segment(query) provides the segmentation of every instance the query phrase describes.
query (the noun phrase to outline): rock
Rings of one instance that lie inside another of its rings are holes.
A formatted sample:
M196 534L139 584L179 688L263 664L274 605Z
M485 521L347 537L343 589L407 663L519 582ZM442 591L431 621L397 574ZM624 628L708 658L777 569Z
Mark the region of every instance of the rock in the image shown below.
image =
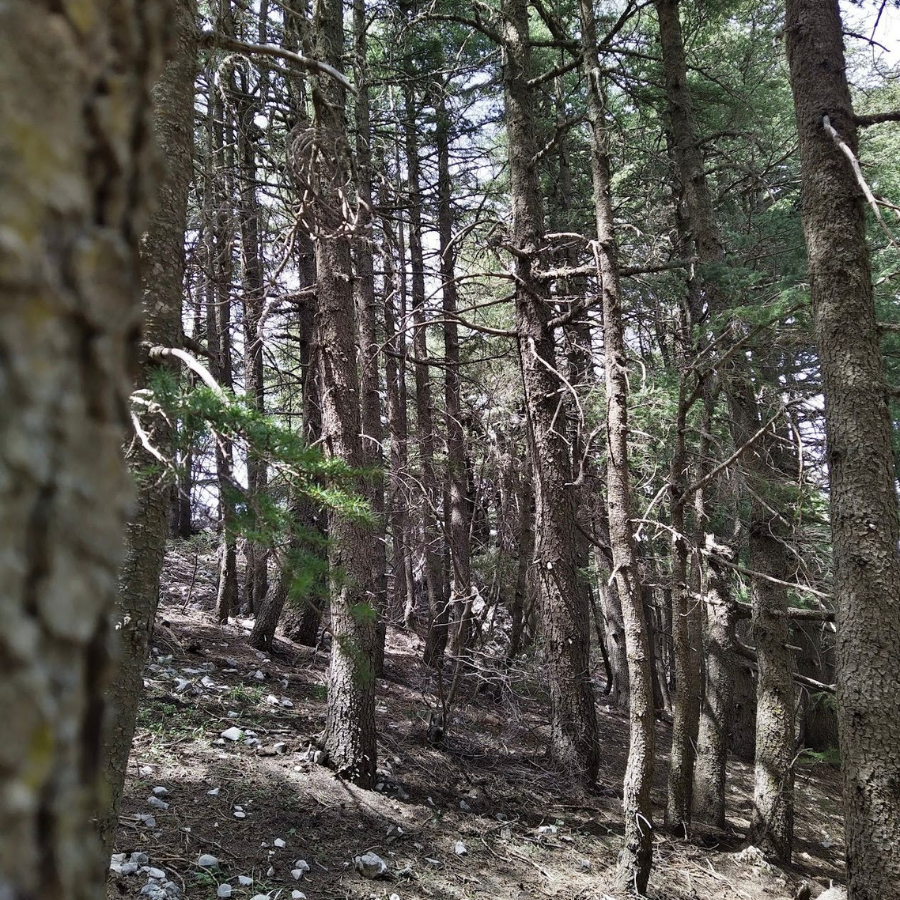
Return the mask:
M832 885L829 889L819 895L817 900L847 900L847 891L845 887L841 886Z
M110 865L119 865L125 862L126 855L123 851L122 853L115 853L111 855L110 861Z
M140 866L149 865L150 859L147 853L138 851L139 852L133 852L130 857L130 861Z
M265 697L265 702L270 705L277 706L279 705L279 700L277 696L271 694Z
M254 679L259 681L263 681L266 677L264 673L260 670L256 670L253 675Z
M170 807L168 803L155 796L150 796L147 801L148 805L156 809L162 810L166 810Z
M124 862L119 868L119 875L128 876L135 874L138 870L139 867L137 863L133 862Z
M273 841L273 845L277 848L283 848L287 845L283 839L278 838Z
M216 896L219 898L230 898L232 894L232 889L231 885L227 883L223 883L218 886Z
M244 735L243 731L235 726L232 726L221 733L221 737L229 741L235 742L241 739Z
M250 886L253 880L251 877L243 875L238 875L238 881L240 886Z
M201 680L201 684L208 689L213 689L217 687L216 683L206 674Z
M170 900L174 900L180 896L181 890L179 886L173 882L169 881L162 886L166 896Z
M398 894L394 893L392 893L389 898L389 900L401 900L401 899Z
M386 835L389 839L390 838L396 839L404 835L403 828L395 824L389 825Z
M297 859L295 862L291 872L292 877L296 880L300 880L311 870L309 865L304 859Z
M166 874L165 871L155 867L151 867L147 874L149 878L157 880L162 880L166 878Z
M232 815L237 819L242 819L246 818L246 814L243 810L235 809Z
M216 787L208 791L207 794L209 796L215 797L219 796L220 792L220 788Z
M591 867L591 862L585 858L580 861L580 866L583 871L590 871Z
M354 869L364 877L372 879L377 878L387 873L388 867L384 860L376 854L370 852L354 858Z
M301 891L297 890L293 890L291 896L293 900L306 900L306 895Z
M278 755L284 754L287 750L287 744L284 742L277 742L273 745L272 749L275 754Z
M472 812L472 807L464 800L460 800L459 805L460 810L464 812Z
M269 894L257 894L252 897L251 900L270 900Z
M164 888L152 882L150 882L142 887L140 894L149 898L149 900L167 900L167 896Z
M512 836L512 832L510 826L504 825L500 830L500 838L503 840L511 840Z
M558 827L555 825L542 825L544 826L539 826L537 830L539 835L553 835L558 833Z
M273 877L275 874L275 870L273 866L269 866L266 873L266 877L269 878Z
M284 708L293 708L294 704L289 698L282 697L280 701L280 706Z
M149 765L141 765L139 768L139 775L142 777L150 777L153 773L153 767Z
M162 786L155 786L152 791L153 795L160 797L164 797L168 795L169 791L166 787Z
M468 851L465 845L462 841L458 841L455 843L454 850L455 854L460 856L467 855Z
M152 829L156 827L156 820L154 816L150 814L143 813L139 813L136 817L144 826Z
M197 860L197 866L203 868L213 868L218 866L219 862L217 858L213 855L204 853L199 856Z

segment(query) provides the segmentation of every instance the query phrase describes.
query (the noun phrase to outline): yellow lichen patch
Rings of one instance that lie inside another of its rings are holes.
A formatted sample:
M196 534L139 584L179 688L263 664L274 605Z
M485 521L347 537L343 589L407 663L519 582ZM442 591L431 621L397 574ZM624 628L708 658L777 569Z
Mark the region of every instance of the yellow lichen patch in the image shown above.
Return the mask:
M97 20L97 5L95 0L65 0L64 4L68 18L72 24L82 35L86 35L95 28Z

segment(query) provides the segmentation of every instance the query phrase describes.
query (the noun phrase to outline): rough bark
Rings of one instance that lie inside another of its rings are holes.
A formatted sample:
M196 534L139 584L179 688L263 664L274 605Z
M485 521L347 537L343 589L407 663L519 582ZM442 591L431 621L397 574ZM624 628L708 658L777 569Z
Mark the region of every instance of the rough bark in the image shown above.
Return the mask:
M900 896L900 758L896 749L900 726L900 575L897 503L891 453L891 434L865 230L865 204L848 161L822 126L824 114L852 152L857 153L856 127L846 79L840 12L836 1L788 0L785 32L801 154L801 190L812 299L826 405L826 431L830 481L835 593L838 600L837 656L838 660L837 703L843 778L849 895L854 900L889 900Z
M631 520L632 514L628 465L628 392L627 363L611 193L608 144L597 42L597 30L594 8L590 0L581 0L580 9L583 40L583 63L588 83L588 112L591 125L591 166L597 234L596 257L602 297L607 416L607 503L613 570L622 608L630 687L630 744L623 789L625 836L615 879L622 888L642 894L646 889L652 863L652 810L650 796L653 775L655 734L651 652L640 587Z
M729 301L712 272L726 261L708 186L689 86L679 12L679 0L656 0L675 162L685 209L686 222L701 268L699 278L701 290L690 293L692 321L697 321L701 297L713 314L726 313ZM755 838L773 849L786 861L790 859L792 791L786 789L769 798L762 796L776 784L789 785L791 772L773 773L773 767L793 758L793 735L784 730L782 717L774 712L789 700L782 692L792 693L792 661L772 643L764 667L768 676L758 680L757 732L756 797L762 808L754 830ZM732 441L736 447L743 446L759 428L762 422L746 361L741 355L732 356L723 368L724 388L729 406ZM771 516L765 504L753 499L750 513L749 546L751 559L760 559L761 570L787 581L788 567L784 541L788 538L779 518ZM778 481L784 475L768 463L772 460L779 461L785 454L767 431L741 460L757 495L767 491L769 481ZM769 630L763 619L787 605L784 592L773 592L769 583L754 584L754 603L763 604L754 614L761 630ZM764 834L767 821L773 825L771 837Z
M441 91L436 104L437 124L435 138L438 160L438 231L444 319L443 327L448 480L449 484L449 544L453 584L452 593L461 606L454 643L457 653L465 651L470 643L472 592L469 501L467 487L466 445L462 417L460 377L460 345L457 321L458 295L455 278L456 258L453 242L453 215L450 158L450 120L444 96Z
M142 341L144 347L136 387L146 388L158 363L148 359L147 348L154 346L176 347L180 341L188 195L192 178L194 82L197 74L197 9L194 0L179 0L173 5L174 52L153 92L155 131L168 168L159 185L158 205L141 245L142 306L144 314ZM111 682L106 696L112 712L103 751L108 802L98 813L98 828L107 850L112 847L143 682L143 674L158 603L160 577L168 532L170 482L154 457L139 440L131 440L126 456L137 481L136 505L128 523L116 612L116 628L121 650L116 676ZM141 415L141 423L152 447L169 459L173 453L173 432L164 415Z
M324 75L317 78L313 90L314 120L320 143L316 148L315 242L318 284L323 439L325 451L357 469L365 463L361 438L360 397L356 343L357 325L351 283L351 239L334 219L334 210L341 210L341 191L349 187L350 163L344 112L345 90L336 80ZM370 528L335 511L329 517L332 640L328 684L328 708L323 745L337 774L364 787L372 787L376 769L375 692L374 656L376 640L374 601L372 589L372 543L375 537ZM313 13L316 58L340 71L342 63L343 29L341 0L314 0Z
M103 857L89 820L106 802L101 786L102 744L112 634L111 623L130 492L121 450L139 333L138 242L147 220L157 167L152 135L150 91L163 60L164 3L129 0L87 1L74 7L32 0L10 0L0 6L0 372L4 409L0 421L0 529L3 627L0 642L3 671L0 704L6 716L0 762L0 812L5 826L0 851L0 896L92 900L103 895Z
M503 73L511 184L512 218L509 237L515 260L516 289L515 302L520 364L528 421L535 501L535 557L551 705L551 751L556 761L590 783L596 778L599 754L595 702L589 662L589 603L578 576L572 464L564 437L554 427L559 404L564 403L565 390L556 367L552 330L549 326L549 299L545 283L535 276L544 239L543 216L534 121L534 97L528 83L532 66L526 0L504 0L502 7Z
M411 268L411 297L413 321L416 327L413 336L415 386L416 430L420 461L423 502L424 559L429 608L429 623L424 655L425 664L440 667L449 637L450 603L440 551L441 535L439 511L442 507L442 494L435 468L435 429L431 382L428 363L425 272L423 248L422 198L421 194L418 137L416 130L416 100L411 87L406 86L404 131L409 190L409 244Z
M353 0L353 21L357 77L356 126L357 188L359 208L354 254L356 266L354 289L359 331L361 414L364 460L373 473L366 485L366 496L381 528L385 510L385 493L382 472L384 461L382 445L383 434L379 366L379 344L376 325L376 300L373 257L374 247L372 212L373 198L372 185L373 171L370 105L366 57L367 45L365 5L363 0ZM380 538L372 544L372 586L377 622L377 640L375 658L376 675L383 674L386 628L385 616L387 603L386 546Z
M706 574L705 609L703 648L705 663L705 686L701 708L693 789L693 818L722 829L726 828L725 785L729 735L733 700L735 619L729 594L730 578L718 558L731 562L735 554L730 548L715 544L709 537L706 548L712 552Z

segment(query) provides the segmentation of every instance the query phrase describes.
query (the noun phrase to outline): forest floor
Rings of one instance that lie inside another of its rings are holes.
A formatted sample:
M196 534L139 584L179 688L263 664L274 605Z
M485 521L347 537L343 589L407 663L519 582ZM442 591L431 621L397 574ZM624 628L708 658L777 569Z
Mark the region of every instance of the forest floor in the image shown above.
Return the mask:
M108 898L152 898L159 884L171 882L181 897L199 900L228 896L241 900L259 897L363 900L496 898L500 900L602 900L619 897L611 883L622 833L620 795L628 743L628 717L600 700L598 711L602 744L600 791L588 794L552 768L545 755L548 731L546 699L538 661L531 661L492 697L465 684L443 748L433 748L426 740L427 705L437 702L437 681L421 662L422 641L404 631L389 629L385 678L378 683L379 791L358 790L307 758L311 739L322 730L326 712L327 655L280 638L274 654L259 654L246 643L250 622L218 626L213 615L215 558L185 544L170 551L164 575L159 629L148 668L116 844L118 853L145 853L156 872L109 876ZM770 864L745 843L752 797L752 767L735 760L729 765L729 831L698 830L686 841L657 828L649 897L670 900L792 898L801 881L809 881L813 897L844 876L838 769L821 762L797 766L795 864L789 868ZM662 821L670 728L657 724L656 822ZM354 870L354 857L375 852L390 866L387 876L371 881ZM245 733L235 742L220 736L233 726ZM200 854L215 856L217 866L198 867Z

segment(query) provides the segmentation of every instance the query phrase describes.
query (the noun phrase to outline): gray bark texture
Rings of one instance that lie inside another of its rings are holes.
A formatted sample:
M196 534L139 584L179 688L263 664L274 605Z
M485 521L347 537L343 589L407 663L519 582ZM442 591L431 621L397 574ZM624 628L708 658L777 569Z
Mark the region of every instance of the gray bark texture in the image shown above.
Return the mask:
M0 756L0 816L5 825L0 850L0 896L14 900L52 897L61 900L96 900L103 895L104 858L89 821L106 801L100 779L114 605L130 491L121 449L140 323L139 238L146 225L158 163L152 139L150 91L163 62L166 4L149 0L89 0L72 6L41 0L9 0L0 5L0 325L0 560L3 676L0 695L6 723Z
M148 358L147 351L152 346L176 347L180 342L184 267L184 244L188 197L192 176L194 83L197 73L197 10L195 0L178 0L173 4L174 52L153 92L156 136L166 161L166 176L159 181L158 205L140 247L144 318L141 367L135 385L144 388L158 363ZM137 502L126 531L125 556L120 576L116 620L120 651L117 672L109 687L110 723L104 745L104 773L109 801L98 813L99 831L108 850L112 847L143 681L143 674L158 603L160 575L164 558L168 528L170 483L157 460L143 447L141 440L131 439L126 454L137 481ZM153 447L167 457L173 456L173 434L164 416L141 415L142 425Z
M628 391L627 362L611 191L608 136L605 125L605 105L597 45L597 24L591 0L581 0L580 9L583 37L585 75L588 79L588 112L592 130L591 165L597 240L596 254L602 300L605 365L607 428L607 505L614 577L621 605L629 679L629 752L623 787L624 841L619 857L616 878L619 888L645 893L652 865L653 831L651 795L655 746L652 654L634 546L628 460Z
M865 230L865 205L848 160L822 126L824 114L853 153L857 150L856 128L845 72L840 13L837 0L788 0L785 29L801 156L801 191L813 308L826 403L826 435L830 476L835 595L837 599L837 699L843 783L849 895L852 900L893 900L900 895L900 699L900 562L898 558L898 513L883 362L880 351Z
M314 121L320 143L315 149L317 178L315 203L316 229L315 242L318 284L323 439L326 452L357 469L365 463L361 438L361 410L356 341L357 327L351 283L350 237L333 218L335 210L341 210L340 192L348 187L349 157L344 116L345 93L337 81L325 75L318 78L313 89ZM374 652L377 638L372 584L373 530L335 511L329 517L332 643L328 687L328 710L323 745L337 774L366 788L373 785L376 767ZM339 0L314 0L313 19L317 58L338 69L341 65L343 41L342 6Z
M576 510L572 465L565 439L554 427L558 405L566 402L557 370L552 332L549 326L549 299L545 285L535 276L544 229L534 121L534 95L528 84L531 66L527 3L523 0L505 0L502 6L503 70L509 150L512 208L510 242L514 249L516 274L516 315L520 362L528 420L535 503L534 553L551 701L551 751L556 761L589 783L597 777L599 754L595 700L590 668L590 609L587 593L582 590L577 569Z

